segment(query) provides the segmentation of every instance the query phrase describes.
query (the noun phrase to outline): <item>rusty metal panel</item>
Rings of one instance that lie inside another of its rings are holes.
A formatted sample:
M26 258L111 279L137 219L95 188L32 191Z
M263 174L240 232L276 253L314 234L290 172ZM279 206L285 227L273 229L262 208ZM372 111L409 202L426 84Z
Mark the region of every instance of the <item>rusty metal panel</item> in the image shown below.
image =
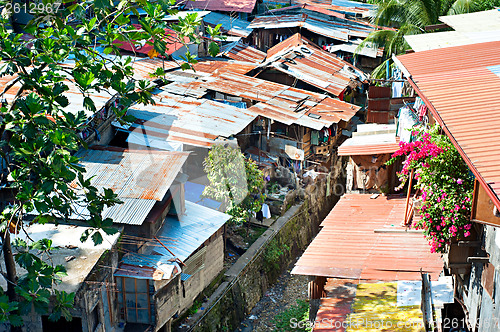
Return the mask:
M392 92L391 87L384 87L370 86L368 90L368 98L378 99L379 98L391 98L392 94Z
M222 48L221 53L222 54L234 60L258 63L262 62L266 58L266 53L265 53L242 42L238 41L230 44L227 46Z
M381 99L368 99L368 109L374 111L389 111L390 109L390 100L389 98L385 99L379 98Z
M432 279L436 280L442 269L442 261L439 254L432 254L428 244L422 234L405 232L406 228L399 226L404 217L405 205L405 197L380 196L372 200L370 194L345 194L340 200L321 224L322 229L295 265L292 274L302 274L331 277L350 278L362 280L392 281L399 280L421 280L420 269L432 275ZM389 232L379 231L374 230L386 230Z
M86 179L91 179L91 184L98 188L105 188L112 189L119 198L126 198L161 201L164 197L177 175L180 171L189 154L186 152L152 151L147 150L133 151L124 150L120 151L113 151L102 149L91 149L80 151L77 155L80 159L80 165L85 168L86 172L84 175Z
M209 147L215 143L218 138L227 138L240 132L254 120L259 115L251 110L244 109L207 99L197 99L162 91L154 96L155 105L137 105L129 109L127 114L134 116L138 120L123 129L146 136L202 147Z
M286 40L280 43L268 50L266 61L261 67L271 66L280 71L307 83L317 87L337 96L348 86L357 85L366 80L366 77L363 72L345 61L339 58L334 54L323 50L299 34L295 34Z
M238 12L251 13L255 6L256 0L219 0L215 1L209 0L183 0L177 2L185 5L187 9L194 9L214 11L234 12Z

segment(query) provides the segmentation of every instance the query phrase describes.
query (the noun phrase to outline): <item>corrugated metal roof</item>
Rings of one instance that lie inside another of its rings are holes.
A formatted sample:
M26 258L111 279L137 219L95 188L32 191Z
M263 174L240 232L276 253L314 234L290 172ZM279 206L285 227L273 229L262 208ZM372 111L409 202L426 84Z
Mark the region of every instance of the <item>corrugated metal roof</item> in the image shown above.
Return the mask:
M302 27L304 23L307 16L306 14L298 14L296 15L283 15L261 16L257 17L250 23L249 27L253 29L259 28L270 29L280 28L295 27Z
M376 7L372 4L362 3L357 1L337 0L293 0L292 4L293 3L298 4L307 4L324 8L335 11L341 13L347 14L351 16L357 15L361 15L364 17L368 17L373 15L373 12Z
M221 25L221 31L229 34L230 35L242 37L248 37L252 33L253 29L249 28L250 22L233 17L220 13L215 12L211 12L203 18L205 22L213 26Z
M134 79L141 80L149 80L154 79L149 75L154 72L155 72L157 68L162 68L165 70L170 70L176 68L180 68L179 62L173 61L166 61L160 58L152 58L154 59L145 58L145 59L133 62L132 65L134 72Z
M234 60L258 63L262 62L266 58L266 53L263 52L244 43L240 41L236 41L221 48L221 54L226 56Z
M159 240L175 255L173 256L164 248L160 246L153 246L153 252L161 255L169 259L174 257L184 261L191 255L208 239L224 225L232 216L188 201L184 203L186 208L185 214L178 219L170 216L165 219L164 225L158 236Z
M493 9L491 10L464 14L443 16L439 17L440 21L451 27L456 31L469 32L489 31L500 30L500 9Z
M417 52L433 49L466 45L494 41L500 41L500 29L493 31L473 31L469 32L455 31L450 31L420 34L416 35L405 35L405 39L414 51Z
M161 201L167 192L175 178L180 171L189 154L185 152L179 152L144 150L131 151L133 150L112 151L103 149L97 149L82 150L75 155L80 158L79 165L85 168L86 172L84 175L85 179L90 179L92 185L98 188L105 188L112 189L119 198L126 198Z
M167 91L183 97L187 95L201 98L209 90L250 100L260 102L245 111L250 113L267 117L285 124L295 123L309 128L320 129L327 127L342 120L347 121L359 110L358 106L334 99L322 94L295 88L285 85L225 70L225 66L223 72L216 71L211 75L204 73L195 74L185 83L173 83L162 88ZM172 72L168 78L175 80L178 73ZM320 115L320 119L315 119L308 114ZM198 129L203 132L207 129ZM182 76L183 81L187 79ZM239 109L240 113L244 111Z
M326 47L329 52L333 53L339 51L362 55L374 58L383 56L383 48L377 48L373 43L367 42L359 51L358 48L362 41L363 40L359 39L346 43L334 45L330 45Z
M478 179L486 189L496 206L500 208L500 156L498 152L500 132L500 119L498 118L500 101L500 77L491 71L487 67L500 65L500 41L424 51L396 57L412 76L410 81L430 109L434 116L441 125Z
M164 225L157 236L159 243L156 239L152 239L144 245L145 251L143 254L132 252L125 255L121 261L118 268L113 276L132 277L142 279L153 279L157 280L168 279L174 274L180 271L179 264L173 260L177 259L184 261L198 249L215 233L227 222L231 216L203 206L187 201L185 214L178 219L172 216L168 216L165 220ZM185 281L191 276L183 273L180 278ZM166 246L168 250L163 247Z
M396 125L366 124L357 126L357 132L353 132L353 137L348 139L338 147L338 155L342 156L357 155L369 155L393 153L399 149L399 139L396 135Z
M330 16L329 20L324 19L312 14L300 13L298 14L289 14L265 16L256 17L249 26L250 28L271 29L297 27L304 28L317 34L346 42L355 37L366 38L370 32L375 30L374 26L365 22L341 18L336 15Z
M354 86L359 84L366 79L365 73L343 60L339 58L334 54L324 51L308 40L297 33L279 44L268 50L266 61L262 66L271 66L278 70L317 87L337 96L348 86Z
M111 218L114 223L134 225L140 225L142 224L157 201L156 200L124 198L119 198L123 203L108 207L104 207L102 215L103 218ZM90 215L90 214L86 207L75 204L72 207L74 212L69 219L78 220L88 220Z
M408 233L400 224L404 218L405 204L406 198L400 198L380 196L372 200L370 194L345 194L339 201L321 224L322 229L295 265L292 274L299 274L365 280L393 281L398 280L420 280L420 269L431 274L434 281L442 270L442 261L439 254L430 254L430 248L422 233ZM394 232L396 229L402 232Z
M369 33L376 29L372 26L363 22L351 20L335 18L337 20L325 20L303 13L302 14L290 15L283 15L261 16L255 18L248 27L255 29L260 28L267 29L271 29L293 27L301 27L320 35L347 42L354 37L367 37Z
M234 73L226 73L215 77L211 77L204 81L196 83L207 89L260 102L252 106L247 110L288 125L295 123L300 125L318 130L327 127L342 120L347 121L359 110L359 107L345 102L336 100L321 94L299 89L276 83L256 78ZM308 115L312 113L319 115L320 119L314 119Z
M336 17L341 18L345 18L345 15L341 13L331 10L327 8L315 6L310 4L298 4L300 5L287 6L275 9L270 10L264 14L270 13L274 14L284 12L300 12L303 10L318 13Z
M185 4L185 7L189 9L194 9L216 11L234 12L238 12L251 13L255 6L256 0L192 0L182 0L177 2L180 3Z
M163 91L153 96L156 104L147 106L137 105L129 109L127 114L134 116L137 120L132 125L121 128L140 134L162 139L166 141L172 141L202 147L208 147L214 144L218 138L227 138L240 132L257 117L257 113L207 99L198 99L177 95ZM121 125L115 123L116 127Z
M441 16L440 20L456 31L449 31L405 36L405 39L415 52L439 48L459 46L495 41L500 41L500 10L495 9L487 11L447 16Z
M332 332L332 324L328 324L328 322L332 322L334 327L336 323L339 326L350 324L346 317L352 312L352 304L356 296L356 287L360 280L328 278L324 287L326 293L326 297L320 299L320 303L318 311L316 315L315 321L327 323L325 324L316 324L313 329L314 332Z

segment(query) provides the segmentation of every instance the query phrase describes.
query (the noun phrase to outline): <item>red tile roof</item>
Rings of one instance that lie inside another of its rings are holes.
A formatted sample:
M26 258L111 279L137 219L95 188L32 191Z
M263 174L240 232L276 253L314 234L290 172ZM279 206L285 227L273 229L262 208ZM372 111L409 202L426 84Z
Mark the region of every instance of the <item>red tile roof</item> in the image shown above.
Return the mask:
M478 179L485 188L495 205L500 209L500 155L498 151L500 140L500 42L491 42L418 52L397 57L411 75L410 82L424 100L436 119L441 125Z
M196 9L214 11L236 12L240 12L251 13L255 6L257 0L184 0L179 2L185 3L186 9Z
M292 274L300 274L352 279L385 281L408 280L421 280L420 269L431 274L433 280L437 280L443 264L439 254L430 254L430 247L421 233L405 232L405 228L400 226L405 210L405 198L400 198L380 196L375 199L371 199L369 194L345 194L321 224L323 228L306 250L293 269Z

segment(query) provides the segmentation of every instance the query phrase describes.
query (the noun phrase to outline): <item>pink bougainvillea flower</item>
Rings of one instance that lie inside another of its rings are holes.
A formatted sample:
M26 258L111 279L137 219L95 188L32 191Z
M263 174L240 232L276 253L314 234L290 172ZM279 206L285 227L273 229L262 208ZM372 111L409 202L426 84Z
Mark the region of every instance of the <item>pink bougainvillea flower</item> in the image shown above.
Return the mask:
M463 182L463 180L462 179L458 179L455 181L459 184L462 184Z

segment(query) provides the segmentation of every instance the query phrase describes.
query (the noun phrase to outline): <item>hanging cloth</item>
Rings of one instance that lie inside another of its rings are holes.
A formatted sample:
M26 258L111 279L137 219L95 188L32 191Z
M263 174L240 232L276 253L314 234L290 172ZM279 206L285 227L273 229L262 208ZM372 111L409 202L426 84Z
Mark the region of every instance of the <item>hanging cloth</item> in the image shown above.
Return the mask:
M267 218L271 218L271 213L268 205L264 203L262 206L262 213L263 217L267 219Z
M392 98L401 98L402 96L402 92L404 84L404 82L393 82L392 85Z
M327 179L326 186L326 195L327 197L330 196L330 181L331 173L328 173L327 177L326 181Z
M311 144L314 145L319 145L319 132L315 130L314 130L312 131L311 132Z

